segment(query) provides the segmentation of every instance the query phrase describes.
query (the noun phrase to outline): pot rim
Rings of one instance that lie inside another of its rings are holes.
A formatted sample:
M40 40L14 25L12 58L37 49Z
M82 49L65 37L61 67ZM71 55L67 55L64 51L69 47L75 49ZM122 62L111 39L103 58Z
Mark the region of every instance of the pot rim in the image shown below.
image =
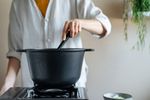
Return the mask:
M89 49L85 48L63 48L59 49L53 48L47 48L43 49L18 49L15 51L20 52L46 52L44 51L49 52L79 52L90 51L94 51L94 49L87 48Z

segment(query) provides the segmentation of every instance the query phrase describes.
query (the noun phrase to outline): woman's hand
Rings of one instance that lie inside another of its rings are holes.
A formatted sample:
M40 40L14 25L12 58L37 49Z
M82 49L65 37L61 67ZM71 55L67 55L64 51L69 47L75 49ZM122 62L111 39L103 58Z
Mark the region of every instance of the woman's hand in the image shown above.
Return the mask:
M75 37L77 36L79 32L81 32L82 27L81 24L80 20L76 19L72 20L66 21L64 27L62 37L64 41L66 38L67 33L70 32L70 37L74 38Z
M4 83L4 84L0 90L0 96L4 94L9 88L13 87L13 85L8 83Z

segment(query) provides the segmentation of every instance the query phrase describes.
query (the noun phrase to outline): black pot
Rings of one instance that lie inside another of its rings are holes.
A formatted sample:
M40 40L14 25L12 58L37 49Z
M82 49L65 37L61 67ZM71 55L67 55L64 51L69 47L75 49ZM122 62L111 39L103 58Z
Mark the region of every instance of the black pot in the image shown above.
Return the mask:
M93 51L93 49L72 48L63 48L61 49L33 49L17 50L20 52L26 52L28 62L31 75L33 81L35 85L41 88L66 88L70 87L77 82L80 76L81 72L82 65L84 54L87 51Z

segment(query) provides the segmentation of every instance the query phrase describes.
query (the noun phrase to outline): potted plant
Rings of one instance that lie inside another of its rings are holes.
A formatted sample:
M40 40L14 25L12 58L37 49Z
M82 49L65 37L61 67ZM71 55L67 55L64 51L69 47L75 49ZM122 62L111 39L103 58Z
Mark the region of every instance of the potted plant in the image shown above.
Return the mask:
M124 31L125 33L125 38L127 41L128 37L128 31L127 33L128 26L128 22L129 16L131 16L131 20L135 23L136 23L138 27L137 32L137 38L138 38L135 46L133 47L136 48L134 47L139 48L137 49L143 48L143 47L145 43L145 39L147 31L146 30L146 25L145 21L146 15L148 15L150 11L150 0L124 0L124 5L125 3L124 10L124 15L123 17L125 25Z

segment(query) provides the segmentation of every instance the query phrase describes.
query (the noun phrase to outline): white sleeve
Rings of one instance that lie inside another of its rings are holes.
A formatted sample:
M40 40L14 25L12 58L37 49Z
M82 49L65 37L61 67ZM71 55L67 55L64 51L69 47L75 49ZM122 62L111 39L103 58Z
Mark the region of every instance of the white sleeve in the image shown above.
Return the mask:
M22 38L21 29L21 25L17 16L15 7L15 3L13 2L12 2L10 13L9 19L9 23L8 38L8 45L9 51L8 49L7 55L8 59L10 57L14 57L20 60L21 58L21 53L15 51L18 49L21 49L22 47Z
M102 10L95 6L93 2L90 0L77 0L77 9L78 17L82 19L82 18L85 19L96 19L97 20L102 24L106 31L106 35L105 35L106 37L109 33L110 35L111 29L111 25L110 21L107 16L103 14ZM93 33L91 34L95 35L97 34ZM100 38L100 37L98 34L97 36Z

